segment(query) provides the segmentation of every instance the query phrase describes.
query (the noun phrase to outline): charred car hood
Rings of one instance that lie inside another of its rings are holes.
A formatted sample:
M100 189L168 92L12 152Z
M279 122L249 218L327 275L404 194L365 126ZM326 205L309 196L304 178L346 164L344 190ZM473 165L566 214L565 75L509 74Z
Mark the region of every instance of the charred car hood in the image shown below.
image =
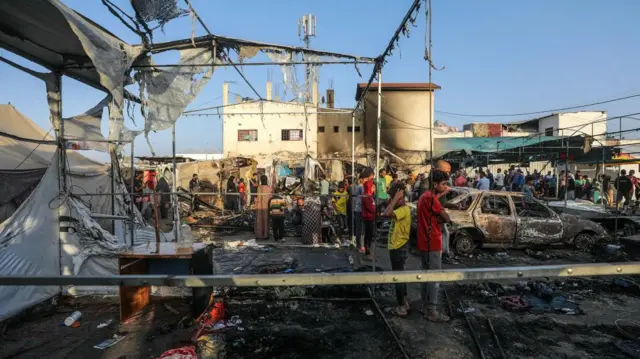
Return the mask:
M565 234L567 238L573 237L579 233L585 231L591 231L595 233L601 237L608 237L608 233L602 226L595 222L575 215L563 213L558 215L563 223Z

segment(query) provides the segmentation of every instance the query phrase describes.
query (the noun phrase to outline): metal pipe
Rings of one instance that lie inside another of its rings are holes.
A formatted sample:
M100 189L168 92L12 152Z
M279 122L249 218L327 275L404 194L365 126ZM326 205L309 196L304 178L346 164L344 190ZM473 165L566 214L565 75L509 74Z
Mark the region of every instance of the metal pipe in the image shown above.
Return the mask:
M492 333L494 339L499 350L501 358L504 359L506 359L507 358L503 349L500 342L491 320L488 316L487 319L488 325Z
M351 60L353 61L311 61L307 62L303 61L273 62L261 62L239 63L230 62L220 63L186 64L168 64L146 65L136 64L138 65L132 65L131 68L171 68L194 67L209 67L250 66L277 66L300 65L344 65L371 64L375 61ZM95 69L95 66L91 65L71 65L69 66L65 66L64 69Z
M179 236L179 227L180 219L179 210L179 206L177 194L177 174L176 151L176 126L175 121L172 127L172 175L173 179L172 184L172 191L175 193L170 197L172 198L173 220L173 226L174 238L176 242L178 242Z
M471 334L480 356L482 359L486 359L486 358L482 349L479 339L467 314L464 306L461 300L459 299L460 310L461 310L463 314Z
M116 200L115 199L116 195L112 193L115 193L115 177L114 165L113 161L110 167L110 184L112 195L110 196L111 200L111 215L115 217L115 204ZM112 234L116 235L116 223L114 220L112 223ZM113 158L117 161L117 155L114 150L113 154Z
M131 141L130 166L130 191L129 195L134 195L130 197L131 203L130 207L131 213L130 229L131 241L131 246L134 246L135 240L134 242L135 233L135 192L135 178L134 155L134 142L136 141Z
M382 107L381 109L382 99L382 70L381 66L378 70L378 87L377 120L376 145L376 168L375 175L376 183L374 184L377 188L377 183L379 182L380 162L381 121ZM376 262L375 249L377 245L377 229L378 209L377 206L374 215L374 237L372 241L371 247L372 261L372 271L376 271ZM378 198L378 194L379 195L376 190L376 197L373 199Z
M120 285L137 286L141 285L197 287L220 286L255 287L290 286L325 285L357 285L378 284L479 281L550 277L569 277L635 275L640 274L640 262L625 262L623 263L596 263L511 267L476 268L412 271L319 273L228 275L199 275L183 276L161 275L124 275L102 276L0 276L0 285L16 285L20 286L41 285L75 285L82 286L105 285L116 286Z
M375 298L372 291L370 289L368 290L370 297L370 299L373 303L376 310L378 314L385 324L385 325L391 334L395 341L402 354L405 359L410 359L410 357L399 339L393 328L390 324L385 315L381 309Z
M354 245L358 248L358 242L359 238L356 238L355 221L355 207L353 202L354 196L354 189L357 188L356 182L355 165L355 112L352 112L351 121L352 119L352 134L351 138L352 142L351 147L352 182L350 191L351 195L350 202L351 200L351 231L352 235L350 240L354 241Z
M569 168L568 164L569 158L569 138L567 138L567 144L565 156L566 156L565 161L565 187L564 200L565 208L567 208L568 204L568 197L569 177Z

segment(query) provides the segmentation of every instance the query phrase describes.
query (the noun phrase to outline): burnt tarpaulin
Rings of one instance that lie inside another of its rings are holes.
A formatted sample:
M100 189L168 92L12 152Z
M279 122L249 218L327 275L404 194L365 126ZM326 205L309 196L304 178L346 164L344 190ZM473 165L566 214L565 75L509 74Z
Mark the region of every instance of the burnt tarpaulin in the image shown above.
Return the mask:
M97 27L88 20L64 5L58 0L51 0L54 5L59 9L82 44L83 47L99 74L100 78L100 82L111 94L118 104L122 104L124 93L124 88L126 77L126 73L143 49L139 46L132 46L106 33Z
M136 12L142 20L148 23L153 22L157 22L158 26L162 27L167 23L173 19L187 15L188 11L182 9L177 6L177 0L131 0L132 5Z
M110 102L111 96L109 95L95 106L81 114L68 118L63 119L64 123L64 138L74 149L95 150L106 152L108 151L108 144L104 141L106 140L101 131L101 122L104 109Z
M212 48L194 48L179 50L180 56L179 66L168 70L163 70L148 68L142 68L136 73L135 78L140 87L140 97L143 103L143 113L145 117L145 136L151 131L160 131L172 127L185 108L198 94L211 77L214 70L213 62L214 60ZM152 57L147 57L140 62L147 65L153 65ZM201 66L207 64L212 66Z

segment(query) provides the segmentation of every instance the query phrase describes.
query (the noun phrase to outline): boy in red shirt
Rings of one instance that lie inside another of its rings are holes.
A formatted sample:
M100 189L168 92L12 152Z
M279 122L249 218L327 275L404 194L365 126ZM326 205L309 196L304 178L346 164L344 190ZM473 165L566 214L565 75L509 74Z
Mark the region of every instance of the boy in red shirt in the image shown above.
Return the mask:
M361 214L364 226L365 259L370 260L372 259L372 255L371 251L373 244L375 212L376 207L375 202L375 187L373 181L374 174L372 169L368 168L363 171L362 176L365 181L363 185L364 191L364 195L362 198L362 214Z
M420 252L421 258L421 268L425 270L441 270L442 244L442 240L441 223L450 223L450 219L440 202L439 198L445 195L450 189L448 186L448 176L444 172L437 170L432 170L432 189L424 193L419 199L417 208L418 224L418 228L417 247ZM447 316L442 314L437 311L437 299L439 283L421 283L421 295L423 302L423 315L427 320L435 322L446 322L451 319Z

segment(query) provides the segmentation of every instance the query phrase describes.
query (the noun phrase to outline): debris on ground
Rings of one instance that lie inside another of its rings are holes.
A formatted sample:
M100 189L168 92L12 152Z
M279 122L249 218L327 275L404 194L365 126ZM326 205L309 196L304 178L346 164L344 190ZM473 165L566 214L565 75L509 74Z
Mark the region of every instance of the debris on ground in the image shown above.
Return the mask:
M125 335L122 335L114 334L112 338L105 340L94 346L94 348L102 350L106 349L116 344L125 338Z

